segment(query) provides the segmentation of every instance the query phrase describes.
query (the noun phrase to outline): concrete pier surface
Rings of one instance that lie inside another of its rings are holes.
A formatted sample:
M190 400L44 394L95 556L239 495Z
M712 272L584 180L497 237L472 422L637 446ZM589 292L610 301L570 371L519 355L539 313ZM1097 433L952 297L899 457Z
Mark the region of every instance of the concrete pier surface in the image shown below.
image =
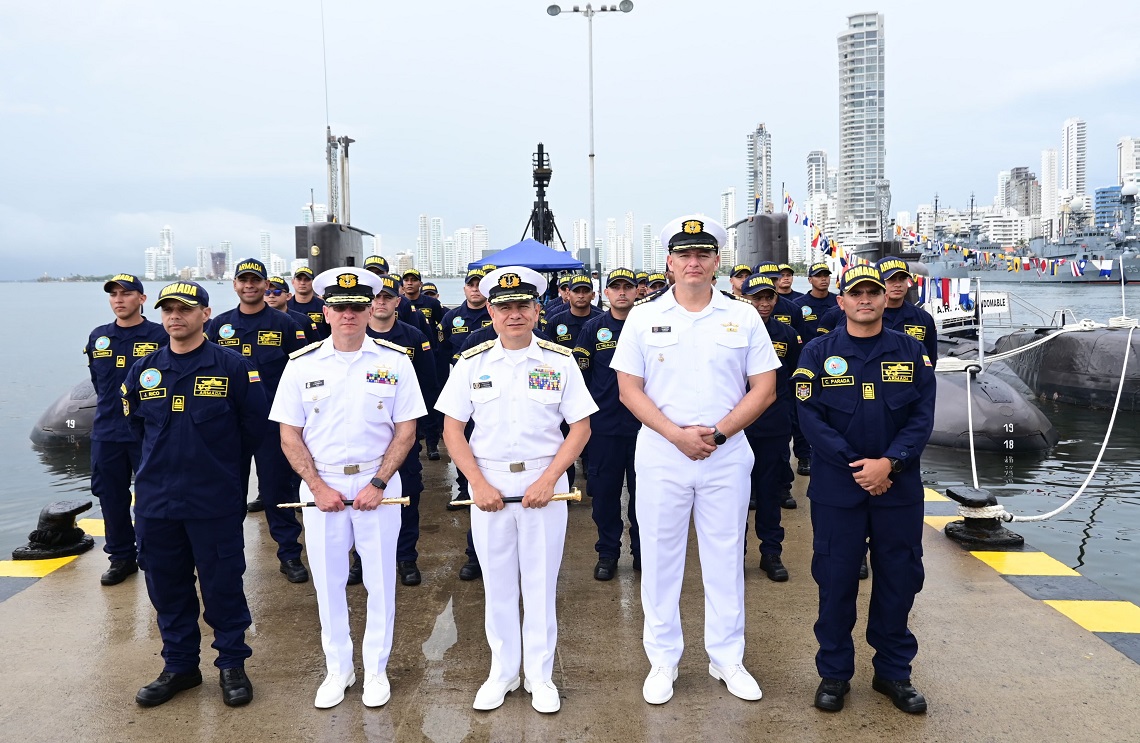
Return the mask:
M261 513L248 517L246 589L254 621L248 639L255 653L246 666L256 694L250 706L232 709L222 704L209 629L203 622L203 684L156 708L142 709L132 699L162 668L159 637L141 574L109 589L98 584L107 560L97 549L13 593L0 603L0 640L5 664L0 679L0 739L7 741L424 741L828 741L1140 741L1140 665L1054 608L1032 597L931 527L925 527L926 584L916 603L910 624L921 645L912 681L930 700L927 715L907 716L871 688L871 651L863 639L869 582L864 582L856 636L857 670L844 711L828 714L813 708L816 587L810 576L811 535L804 477L796 480L797 510L785 511L787 583L771 583L758 567L757 539L750 535L746 566L747 640L745 663L765 692L760 702L740 701L709 675L702 643L703 603L695 538L691 536L681 608L687 643L672 701L658 707L644 703L640 687L649 668L641 644L642 618L638 579L626 554L612 583L593 580L595 531L587 498L572 506L559 586L559 641L554 678L562 697L562 710L553 716L536 713L521 687L495 712L474 712L471 703L490 666L484 633L482 583L459 581L468 513L445 511L451 483L446 456L442 462L426 462L419 563L424 579L420 587L397 586L396 636L388 671L393 697L384 708L366 709L360 698L359 638L363 628L365 586L349 587L359 680L336 709L318 711L311 703L324 674L313 584L290 585L281 574Z

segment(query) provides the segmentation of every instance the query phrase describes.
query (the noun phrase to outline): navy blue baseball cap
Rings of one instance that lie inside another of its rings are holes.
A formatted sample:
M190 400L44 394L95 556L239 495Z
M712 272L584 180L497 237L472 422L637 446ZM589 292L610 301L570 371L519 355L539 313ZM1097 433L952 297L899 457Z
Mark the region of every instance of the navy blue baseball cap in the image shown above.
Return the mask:
M766 276L759 275L755 275L748 278L742 285L741 290L744 295L750 296L766 290L776 293L776 288L772 279Z
M434 283L430 282L424 282L421 288L421 291L426 294L434 294L438 295L438 288Z
M773 262L767 262L758 264L752 274L766 276L769 278L775 278L779 276L781 269L779 265Z
M166 286L161 290L159 297L154 306L156 309L161 307L162 303L167 300L176 300L188 306L194 307L198 306L209 307L209 296L206 290L196 282L186 281L173 283Z
M235 278L239 277L244 274L254 274L263 279L268 279L268 273L264 263L256 259L250 258L239 262L236 267L234 273Z
M136 291L141 294L145 294L144 288L142 283L135 275L123 273L121 273L114 276L104 284L104 291L108 293L112 292L116 288L121 288L130 291Z
M593 289L593 284L591 279L589 276L582 274L577 274L570 277L569 287L571 291L579 287L585 287Z
M830 275L831 271L827 263L825 262L819 262L811 264L808 273L809 276L815 276L825 274Z
M377 290L377 294L383 292L388 294L393 297L399 297L399 289L397 283L397 279L390 275L382 275L378 277L381 284Z
M885 289L881 274L875 265L865 264L849 266L841 276L839 282L839 294L845 294L857 284L866 282L875 284L881 289Z
M908 264L903 260L895 256L888 256L879 260L876 265L884 281L901 272L906 274L909 278L913 278L913 274L910 272Z

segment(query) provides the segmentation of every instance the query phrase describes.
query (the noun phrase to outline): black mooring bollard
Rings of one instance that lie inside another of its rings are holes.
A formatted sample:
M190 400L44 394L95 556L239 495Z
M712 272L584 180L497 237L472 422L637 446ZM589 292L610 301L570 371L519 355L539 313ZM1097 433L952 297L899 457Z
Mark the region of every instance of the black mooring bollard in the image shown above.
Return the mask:
M943 533L949 538L964 545L972 547L991 548L999 547L1003 548L1020 547L1024 546L1024 537L1005 528L997 518L977 518L964 516L963 521L948 522ZM956 487L946 489L946 495L966 509L979 509L998 505L996 498L988 490L965 487Z
M12 551L13 560L28 560L49 559L81 554L94 547L94 539L76 525L76 515L88 510L92 507L92 501L57 501L44 507L40 514L37 527L29 536L29 543Z

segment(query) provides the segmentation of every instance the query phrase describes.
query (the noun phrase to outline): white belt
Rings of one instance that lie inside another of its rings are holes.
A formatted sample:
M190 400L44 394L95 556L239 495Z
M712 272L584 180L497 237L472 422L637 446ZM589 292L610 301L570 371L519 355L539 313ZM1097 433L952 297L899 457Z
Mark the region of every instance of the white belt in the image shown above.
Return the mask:
M553 461L553 457L546 457L537 459L513 462L486 460L488 459L476 458L476 462L479 467L492 470L510 472L516 473L531 470L543 469Z
M382 456L373 460L356 464L330 464L319 462L314 460L314 465L317 470L321 472L349 475L354 475L372 468L373 472L381 463L384 457Z

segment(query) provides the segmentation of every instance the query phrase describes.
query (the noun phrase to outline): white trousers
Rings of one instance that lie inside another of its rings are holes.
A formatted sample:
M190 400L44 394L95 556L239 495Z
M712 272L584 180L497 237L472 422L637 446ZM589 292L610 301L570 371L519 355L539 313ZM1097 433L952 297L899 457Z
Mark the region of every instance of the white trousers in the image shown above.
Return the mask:
M684 646L679 607L679 601L684 574L690 515L695 522L705 599L704 637L707 654L714 664L725 666L742 663L744 648L744 585L743 556L753 454L744 434L735 435L708 458L693 462L661 436L643 427L639 434L635 456L642 565L641 592L644 615L643 644L651 666L677 666Z
M318 602L322 644L328 673L346 674L354 669L346 590L350 549L354 544L362 562L364 583L368 593L366 624L362 645L363 670L370 673L384 673L391 652L394 622L396 570L395 565L396 544L401 524L400 505L383 505L372 511L361 511L350 507L338 512L323 512L314 507L304 509L305 545ZM329 486L351 499L369 482L374 473L370 472L350 476L321 473ZM398 473L393 475L384 493L384 497L400 497L402 488ZM312 500L311 490L302 482L301 489L302 500Z
M472 537L482 570L485 595L485 629L492 658L488 680L507 682L519 677L520 663L526 676L533 684L551 680L557 637L556 589L567 525L567 503L552 502L542 509L528 509L517 503L507 504L503 510L491 513L472 507L471 512ZM483 469L483 475L504 497L521 496L540 474L538 470L513 473ZM568 491L567 477L562 474L555 487L555 493ZM520 584L523 609L521 632L519 610Z

